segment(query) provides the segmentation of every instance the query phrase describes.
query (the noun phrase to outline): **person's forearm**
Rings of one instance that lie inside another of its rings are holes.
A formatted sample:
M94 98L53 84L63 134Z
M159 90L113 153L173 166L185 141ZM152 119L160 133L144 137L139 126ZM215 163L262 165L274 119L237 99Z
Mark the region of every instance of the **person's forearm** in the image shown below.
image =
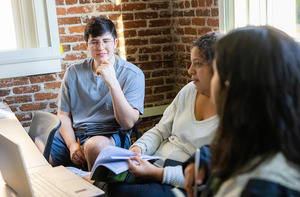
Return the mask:
M128 102L125 97L123 92L118 82L115 83L109 87L113 105L114 110L114 114L117 121L121 127L125 130L132 128L135 123L138 119L139 115L139 111L133 108L132 107Z
M70 146L75 143L76 143L76 141L71 119L68 115L64 114L62 114L66 112L58 112L57 116L58 116L62 123L60 129L59 127L59 131L62 137L67 145L67 146L70 150Z
M164 168L157 168L153 174L153 175L152 179L160 183L162 183L163 180Z
M155 126L143 134L133 145L133 146L137 146L141 148L143 154L153 155L159 147L164 140L164 131L159 131Z

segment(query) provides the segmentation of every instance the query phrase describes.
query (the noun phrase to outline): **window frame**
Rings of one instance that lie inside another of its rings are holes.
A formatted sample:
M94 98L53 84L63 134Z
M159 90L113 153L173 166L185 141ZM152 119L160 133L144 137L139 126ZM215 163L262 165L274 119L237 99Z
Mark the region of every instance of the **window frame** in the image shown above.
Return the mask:
M219 22L220 31L226 33L236 28L235 25L236 24L235 17L235 1L237 1L237 3L240 3L239 0L220 0L219 3L219 18L220 24ZM273 1L275 0L266 0L262 1L259 1L263 8L264 5L266 10L266 14L264 17L262 14L264 10L259 10L258 14L262 16L259 23L262 24L272 25L272 18L271 16L273 11L271 6ZM245 14L248 20L250 20L249 13L249 1L246 5L246 7ZM300 42L300 36L296 35L298 36L293 37L296 41ZM245 21L246 24L250 21ZM244 1L248 1L250 0L246 0Z
M230 30L234 29L235 23L235 15L234 11L229 12L231 11L228 10L234 10L234 1L222 0L220 0L219 3L219 25L220 31L224 32L225 33L229 32Z
M1 51L0 54L0 79L24 76L36 75L49 73L60 72L61 70L61 58L63 58L60 47L58 28L56 11L56 7L55 0L28 0L27 3L32 3L33 7L33 14L35 19L35 25L36 39L38 44L38 48L16 49L17 50ZM20 4L20 9L27 7L21 5L25 1L22 0Z

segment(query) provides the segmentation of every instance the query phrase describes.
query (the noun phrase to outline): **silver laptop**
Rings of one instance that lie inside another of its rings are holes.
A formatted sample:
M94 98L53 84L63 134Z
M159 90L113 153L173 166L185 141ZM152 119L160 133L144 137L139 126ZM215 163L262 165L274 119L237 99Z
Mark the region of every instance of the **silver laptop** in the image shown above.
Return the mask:
M104 194L104 191L103 191L92 184L84 180L67 169L62 166L51 168L37 170L29 174L24 162L21 150L18 144L15 143L0 133L0 168L2 175L2 177L6 184L16 192L18 196L22 196L26 197L37 196L82 196L86 197L91 196L100 196ZM52 193L53 191L57 193Z

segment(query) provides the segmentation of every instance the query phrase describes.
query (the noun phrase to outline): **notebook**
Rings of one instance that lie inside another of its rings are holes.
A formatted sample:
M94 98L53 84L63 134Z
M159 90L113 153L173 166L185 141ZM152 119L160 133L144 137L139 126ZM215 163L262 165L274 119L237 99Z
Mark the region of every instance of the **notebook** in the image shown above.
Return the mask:
M8 186L16 192L18 196L30 197L33 196L83 196L87 197L90 196L100 196L104 194L104 191L100 189L76 175L64 167L63 166L44 168L35 170L31 170L32 172L28 172L24 162L23 156L19 145L15 143L2 134L0 132L0 168L2 175L3 180L5 181ZM52 190L58 193L52 193L51 194ZM38 184L43 188L37 189L39 188ZM46 192L46 194L40 193L41 192Z

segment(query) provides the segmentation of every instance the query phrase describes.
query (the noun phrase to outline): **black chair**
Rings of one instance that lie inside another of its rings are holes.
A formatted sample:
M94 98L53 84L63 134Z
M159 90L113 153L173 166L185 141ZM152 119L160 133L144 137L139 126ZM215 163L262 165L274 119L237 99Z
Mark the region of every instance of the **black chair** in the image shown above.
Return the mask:
M139 118L137 122L135 123L131 129L125 130L119 130L119 134L121 139L121 146L123 149L125 145L126 135L129 131L131 135L132 132L134 132L137 140L139 137L138 129L138 125L142 122L142 118Z

